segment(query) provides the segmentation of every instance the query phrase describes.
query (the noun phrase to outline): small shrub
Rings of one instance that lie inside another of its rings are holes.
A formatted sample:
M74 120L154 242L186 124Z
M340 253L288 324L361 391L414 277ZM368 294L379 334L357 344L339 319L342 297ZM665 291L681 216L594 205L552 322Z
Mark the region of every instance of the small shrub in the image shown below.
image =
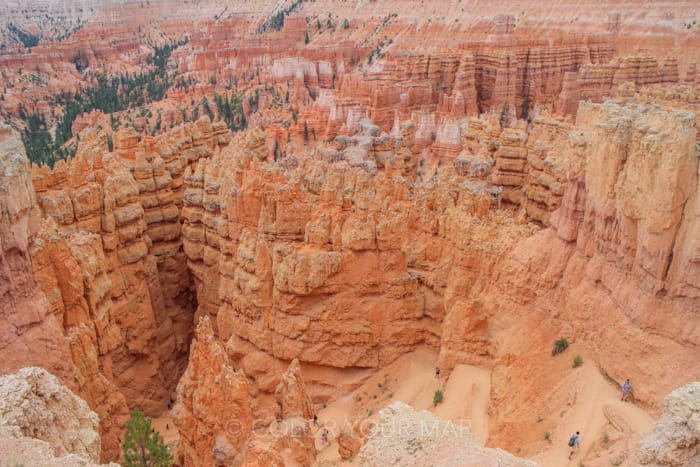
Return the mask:
M435 391L433 401L435 407L443 401L443 392L439 389Z
M552 440L551 439L551 433L548 431L544 433L544 439L547 440L551 445Z
M580 367L583 363L583 359L580 355L576 355L576 356L573 361L573 368L575 368Z
M389 400L391 398L393 398L393 392L389 394L388 396Z
M606 446L604 447L608 447L610 440L609 434L606 432L604 432L603 437L603 444Z
M555 342L554 347L552 351L552 356L554 356L564 351L568 348L569 344L568 340L567 339L562 337L563 338L561 338Z

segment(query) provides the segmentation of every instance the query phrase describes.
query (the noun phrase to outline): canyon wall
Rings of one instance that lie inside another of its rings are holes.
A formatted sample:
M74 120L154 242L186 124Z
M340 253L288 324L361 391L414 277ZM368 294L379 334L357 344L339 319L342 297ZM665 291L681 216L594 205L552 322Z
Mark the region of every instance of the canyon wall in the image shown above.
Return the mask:
M32 242L38 231L40 218L35 194L31 180L30 168L19 137L11 128L3 124L0 128L0 213L0 275L0 295L2 315L0 346L4 356L2 366L4 372L14 372L25 366L40 365L57 375L67 387L74 387L73 377L74 373L68 345L64 338L60 323L51 311L48 301L39 288L32 270Z
M39 364L56 373L67 386L74 388L100 416L104 459L118 458L123 426L128 414L127 404L157 416L174 394L175 386L187 363L196 300L180 243L179 205L182 201L182 174L188 163L227 139L208 124L198 129L190 128L161 141L146 140L136 154L137 135L126 131L117 135L114 155L107 151L105 137L94 134L86 143L85 150L68 163L59 163L53 171L34 167L32 189L29 169L17 137L5 126L3 130L3 217L3 270L5 274L5 335L3 371L13 371L22 366Z
M76 158L67 163L60 163L52 170L34 168L34 181L39 205L47 216L34 249L35 276L70 341L80 392L101 415L107 455L116 456L127 402L154 417L174 396L174 388L187 363L196 299L181 247L179 213L182 197L182 179L185 166L226 140L219 128L206 124L185 129L159 141L146 138L139 147L136 133L125 131L117 134L113 154L107 151L105 137L94 134Z
M497 257L497 251L509 248L512 239L532 232L532 227L515 225L505 214L490 213L499 193L484 182L470 182L456 175L452 167L442 166L415 183L415 161L411 164L411 150L404 148L404 154L393 152L396 142L385 136L373 136L363 133L349 139L340 138L335 147L319 147L313 155L285 158L281 162L267 161L262 132L255 130L239 136L221 153L198 161L186 175L183 246L198 287L199 311L215 318L217 333L236 365L244 369L257 396L252 405L258 417L271 417L275 368L292 359L329 367L380 367L420 345L439 347L441 330L453 307L461 307L457 292L465 292L476 276L485 273ZM462 351L488 355L483 336L476 332ZM445 294L452 295L450 304L445 306Z
M102 416L105 452L115 456L127 402L155 414L162 409L187 362L191 325L205 316L210 324L202 339L219 348L237 378L237 412L251 410L267 425L279 416L279 377L292 359L320 368L378 368L421 345L440 350L439 364L447 369L461 363L495 366L496 425L492 441L508 447L529 440L515 420L527 416L510 402L507 389L515 382L529 392L539 387L521 383L532 370L522 359L562 332L595 349L597 362L615 379L630 373L649 382L662 366L669 382L636 385L635 396L654 411L665 392L694 374L692 355L698 343L693 315L697 312L696 229L697 167L695 115L636 105L582 104L574 127L542 114L529 127L500 129L492 119L472 119L465 144L469 151L451 164L419 162L414 125L404 125L399 136L380 135L378 126L361 120L357 134L317 146L312 152L273 160L261 129L238 133L230 143L222 125L204 118L157 138L138 138L131 130L117 133L113 154L106 150L104 137L95 133L71 162L33 170L35 191L28 190L28 210L40 208L46 217L33 231L32 266L48 320L74 365L66 377ZM246 438L217 442L216 430L202 435L201 428L211 425L191 401L191 415L181 415L184 463L197 463L202 451L229 457L252 448ZM178 406L215 383L203 384L214 367L211 352L200 349L189 358L190 375L177 395ZM619 359L645 348L659 349L655 358ZM317 401L328 400L330 393L315 381L310 385ZM542 214L546 229L515 221ZM493 159L493 168L482 170L477 160ZM504 339L517 328L523 337ZM605 327L593 312L605 313ZM515 211L496 209L511 204Z
M261 132L240 135L220 154L200 159L186 176L184 246L200 288L210 299L200 305L201 312L216 318L216 331L234 365L246 371L253 410L260 419L272 420L274 375L292 358L323 367L379 367L421 344L440 349L439 366L449 369L461 363L494 367L494 425L490 442L511 449L537 442L526 420L547 412L552 400L566 397L566 387L558 386L550 396L542 385L554 384L545 367L533 368L531 360L549 354L551 344L563 334L595 356L595 362L615 381L634 374L637 402L658 413L663 396L680 383L697 378L697 294L696 223L698 163L694 114L653 107L583 104L570 131L543 117L533 139L526 142L520 130L504 130L496 157L526 161L529 146L543 170L548 148L554 148L550 166L562 204L549 218L550 227L543 230L518 223L509 211L495 210L506 187L458 174L454 167L436 164L433 170L411 163L411 147L396 148L396 142L367 126L353 138L338 138L334 146L317 148L313 155L268 161ZM512 387L519 387L530 403L512 397ZM534 188L542 169L524 186Z
M217 365L206 346L188 357L192 323L204 317L210 322L201 339L216 347L236 376L236 413L251 410L267 424L279 417L279 377L292 359L321 368L377 368L424 344L440 351L439 364L448 369L459 363L495 366L495 427L492 442L508 447L532 441L517 421L528 416L510 401L508 388L517 383L526 393L539 387L522 383L533 370L525 357L563 332L595 351L597 363L616 380L629 373L650 382L663 367L668 381L636 385L635 397L655 411L664 393L693 375L698 336L692 324L697 310L697 191L696 115L641 105L582 104L573 127L542 113L528 126L501 129L492 118L472 119L464 143L467 151L452 164L420 162L415 125L405 123L397 136L387 136L368 120L358 122L358 133L275 162L261 129L238 133L230 143L223 125L204 118L156 138L139 139L134 131L118 131L112 154L100 133L86 134L78 157L53 169L33 168L33 190L16 141L7 130L7 185L25 197L5 196L17 204L3 206L5 264L29 285L28 292L7 291L6 297L31 296L44 311L29 329L49 329L64 354L54 364L59 375L80 392L101 416L105 456L116 456L127 403L155 414L162 409L186 364L199 376L186 376L177 397L179 407L214 383L203 384ZM212 425L192 401L189 415L181 415L183 462L193 465L205 451L224 458L255 450L248 439L216 441L226 427L202 434L201 428ZM27 346L30 338L18 326L9 345ZM546 229L515 221L522 216L541 219ZM21 367L40 357L17 351ZM655 349L654 358L632 358L641 349ZM327 400L330 392L311 385L318 401ZM521 338L504 338L518 329ZM496 209L511 204L515 211Z
M524 432L514 437L511 428L532 414L547 414L548 408L571 398L571 390L552 378L544 368L534 368L531 361L549 348L537 349L535 342L553 342L561 336L569 336L594 357L597 365L614 381L634 378L636 400L658 414L663 396L679 385L698 378L696 360L698 341L697 315L698 311L697 233L698 157L694 114L639 105L626 107L608 104L582 104L570 135L566 156L567 179L561 206L550 218L552 226L519 243L505 259L495 280L481 290L475 300L488 303L485 313L516 338L501 341L500 361L509 369L495 374L493 395L499 420L490 441L510 448L528 440ZM531 402L524 406L510 400L508 386L537 374L540 384L523 386L523 396ZM507 323L508 317L523 316L517 323ZM538 396L544 387L549 396ZM533 419L531 429L537 429Z

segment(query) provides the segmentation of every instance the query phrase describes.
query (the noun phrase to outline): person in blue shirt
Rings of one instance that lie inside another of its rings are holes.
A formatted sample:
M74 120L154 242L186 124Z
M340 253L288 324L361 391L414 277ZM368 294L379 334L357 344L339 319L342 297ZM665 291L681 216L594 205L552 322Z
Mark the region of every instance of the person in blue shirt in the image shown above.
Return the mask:
M628 378L621 386L622 390L622 396L621 401L626 401L629 396L632 386Z
M574 454L578 448L579 447L580 439L580 433L578 430L576 433L571 436L569 443L570 449L569 460L571 460Z

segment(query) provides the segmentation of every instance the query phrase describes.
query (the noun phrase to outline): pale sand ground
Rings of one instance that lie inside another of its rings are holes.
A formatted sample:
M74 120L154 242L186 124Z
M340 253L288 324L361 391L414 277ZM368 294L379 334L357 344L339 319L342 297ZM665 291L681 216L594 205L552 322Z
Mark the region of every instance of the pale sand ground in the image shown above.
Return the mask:
M490 376L488 371L472 366L458 365L448 379L443 372L439 380L435 375L436 353L426 349L422 349L403 356L385 368L378 370L374 376L350 394L341 397L319 412L319 421L331 431L329 446L324 449L320 441L320 429L317 434L318 466L344 465L349 466L358 464L341 460L337 452L337 443L334 441L343 423L363 416L376 421L378 410L397 400L406 402L417 410L427 410L441 417L471 428L476 438L482 442L486 440L488 433L488 404L490 389ZM437 408L432 404L436 389L441 389L444 396L443 401Z
M490 374L488 370L466 365L458 365L448 377L443 373L440 379L435 377L436 353L425 348L402 356L390 365L378 371L350 394L340 395L318 413L321 424L330 430L329 445L324 447L321 442L321 429L316 430L316 446L318 450L317 466L350 466L359 464L340 460L335 439L343 423L362 418L376 421L378 410L397 400L405 402L418 410L427 410L441 417L470 428L476 439L488 445L489 419ZM643 410L630 402L621 402L619 389L604 378L593 363L586 363L580 368L568 370L562 376L564 384L575 389L574 403L560 409L561 421L550 434L551 444L545 443L545 448L528 457L545 467L572 466L600 467L614 465L633 465L634 446L640 437L651 430L654 419ZM160 432L167 445L175 446L178 436L168 412L153 421L153 427ZM581 446L571 462L567 458L569 451L567 444L570 435L577 430L581 432ZM436 389L441 389L445 397L439 407L433 407L433 397ZM290 466L295 463L286 456ZM584 362L593 361L587 359L584 354ZM512 397L518 397L515 390Z
M578 466L582 463L587 467L618 465L627 466L634 465L634 448L641 437L652 429L653 419L647 412L630 402L620 401L621 393L617 387L604 378L595 365L586 363L581 367L570 371L565 378L577 389L575 401L571 406L562 408L561 422L551 434L551 447L530 458L545 467L567 465ZM572 461L568 461L569 448L567 444L570 436L577 431L581 431L581 442L579 450L574 456ZM588 359L584 355L584 363Z
M318 466L357 465L340 459L334 439L344 421L371 414L370 419L376 419L378 410L397 400L404 401L418 410L428 410L436 415L469 427L480 442L488 440L489 415L490 374L488 370L466 365L458 365L446 379L444 373L439 380L435 377L436 354L426 350L420 350L403 356L387 367L377 371L373 377L350 394L340 397L319 412L319 419L331 432L329 447L323 448L320 441L320 429L317 434ZM633 465L634 447L641 436L651 430L653 421L650 415L630 402L621 402L619 389L603 377L593 363L584 363L583 367L568 370L562 377L573 388L578 388L572 404L560 410L561 421L550 434L551 444L545 443L547 447L528 457L544 467L571 466L587 466ZM581 431L581 446L572 461L568 460L569 449L567 445L570 434L576 431ZM433 396L436 389L442 389L444 394L443 404L433 408ZM512 397L518 397L516 389Z

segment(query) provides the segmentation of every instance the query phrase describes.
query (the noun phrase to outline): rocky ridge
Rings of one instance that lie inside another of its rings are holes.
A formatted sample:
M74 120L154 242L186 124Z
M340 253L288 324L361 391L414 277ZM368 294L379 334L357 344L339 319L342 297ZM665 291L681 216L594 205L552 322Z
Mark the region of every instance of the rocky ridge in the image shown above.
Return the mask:
M669 394L665 399L664 413L651 434L641 441L637 450L637 459L640 464L657 466L666 465L694 465L700 461L700 449L698 441L700 434L700 424L698 407L700 407L700 383L695 382L678 389Z
M0 451L4 460L12 459L17 462L28 462L32 465L52 466L83 465L88 466L97 465L100 458L100 450L99 421L96 413L90 410L86 403L60 384L59 380L44 369L33 367L25 367L15 374L0 377Z
M35 191L32 186L30 167L18 136L9 126L2 124L0 130L0 302L3 312L0 318L0 347L7 355L3 360L3 371L12 373L25 366L41 365L57 375L69 387L73 387L73 370L68 347L63 337L59 323L51 312L46 298L37 286L36 279L32 271L32 261L31 257L32 241L39 228L39 214Z

